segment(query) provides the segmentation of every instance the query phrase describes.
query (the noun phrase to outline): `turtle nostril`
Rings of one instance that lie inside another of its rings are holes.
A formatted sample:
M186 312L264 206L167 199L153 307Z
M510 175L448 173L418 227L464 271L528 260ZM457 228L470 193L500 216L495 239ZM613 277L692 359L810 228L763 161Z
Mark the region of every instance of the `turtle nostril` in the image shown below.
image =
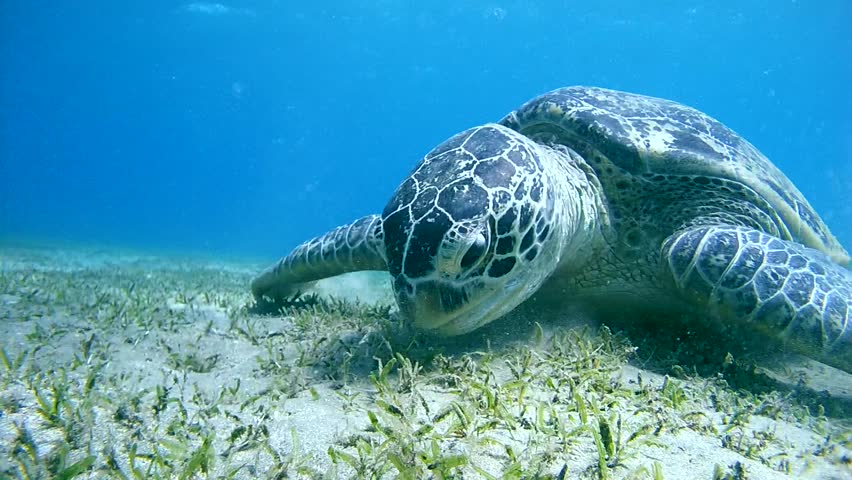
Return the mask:
M484 256L487 251L487 241L484 235L480 234L467 250L460 263L461 268L466 270L472 267Z

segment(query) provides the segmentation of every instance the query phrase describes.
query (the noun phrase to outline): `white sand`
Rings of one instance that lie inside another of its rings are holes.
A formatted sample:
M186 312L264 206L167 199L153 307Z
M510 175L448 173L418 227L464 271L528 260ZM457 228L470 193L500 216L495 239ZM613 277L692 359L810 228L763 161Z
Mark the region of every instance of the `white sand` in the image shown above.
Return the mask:
M147 456L159 451L158 473L181 476L206 434L213 437L209 478L271 478L285 470L293 477L349 478L356 474L345 462L331 463L329 446L355 456L357 439L372 439L376 451L391 451L396 445L381 447L383 436L369 430L368 409L378 416L380 424L404 430L402 423L420 426L432 422L438 412L454 403L470 402L463 392L444 384L438 367L427 364L408 391L403 391L395 370L388 378L393 391L381 394L366 376L376 373L374 356L388 360L380 330L368 325L336 329L333 323L312 324L308 313L282 318L239 314L238 309L248 301L247 282L255 266L109 252L0 249L0 343L12 363L24 351L22 364L3 369L0 379L0 475L21 476L23 470L50 472L50 458L67 449L66 466L93 454L93 466L73 478L101 478L117 470L132 479L129 452L137 445L136 468L144 474L152 463ZM645 434L624 448L618 465L607 469L608 478L651 478L652 465L658 462L666 479L712 479L717 464L727 473L740 463L750 479L801 478L852 478L849 417L797 418L793 411L778 413L775 419L753 413L739 425L713 405L721 395L731 404L752 405L759 396L725 390L711 376L677 380L689 399L681 409L666 407L660 401L664 375L640 368L637 360L612 374L614 386L626 396L641 390L636 380L640 375L649 395L647 410L628 397L603 413L622 418L625 433L646 424L666 425L659 434ZM498 478L511 463L505 446L511 447L525 466L533 465L537 452L552 451L553 457L541 473L555 475L566 465L569 478L599 478L593 435L584 431L574 436L570 447L562 450L555 438L535 430L536 410L510 410L521 421L512 428L498 427L468 438L449 435L453 416L434 422L434 432L443 455L466 453L471 463L457 472L458 478L481 478L472 465ZM492 349L494 358L488 362L496 386L507 386L512 376L504 361L535 340L528 312L521 309L513 317L474 335L435 346L460 365L465 355ZM848 409L852 401L851 375L792 355L783 366L768 357L766 373L792 388L802 381L804 391L823 392ZM386 274L364 273L319 282L316 292L369 304L393 302ZM552 405L562 420L579 427L581 419L573 404L538 386L531 376L528 405ZM37 395L52 400L51 385L65 385L64 404L53 423L38 411ZM548 319L535 312L548 337L560 324L580 322L575 318ZM37 448L36 461L28 466L20 432L27 431ZM405 420L395 419L380 403L394 401L405 413ZM744 446L770 436L758 453L747 454ZM345 378L327 378L339 374L345 361L352 366ZM81 346L94 335L88 358ZM384 478L394 478L398 472L389 466ZM86 380L96 373L94 387L87 389ZM784 407L803 411L792 399ZM98 305L101 296L118 306ZM190 356L203 366L188 368ZM189 478L208 478L198 470ZM415 348L428 353L430 345ZM428 453L430 441L420 446ZM116 465L109 467L111 451Z

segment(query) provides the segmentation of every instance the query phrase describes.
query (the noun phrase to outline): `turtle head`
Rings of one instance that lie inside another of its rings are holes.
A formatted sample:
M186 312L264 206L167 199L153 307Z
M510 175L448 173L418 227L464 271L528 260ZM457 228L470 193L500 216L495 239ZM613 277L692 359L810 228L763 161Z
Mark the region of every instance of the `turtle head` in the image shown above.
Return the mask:
M554 189L541 164L546 149L518 133L501 125L490 124L457 134L431 151L398 188L384 210L382 217L387 262L400 312L418 327L438 330L441 334L454 335L471 331L507 313L531 295L555 268L561 251L553 231L558 215L554 210Z

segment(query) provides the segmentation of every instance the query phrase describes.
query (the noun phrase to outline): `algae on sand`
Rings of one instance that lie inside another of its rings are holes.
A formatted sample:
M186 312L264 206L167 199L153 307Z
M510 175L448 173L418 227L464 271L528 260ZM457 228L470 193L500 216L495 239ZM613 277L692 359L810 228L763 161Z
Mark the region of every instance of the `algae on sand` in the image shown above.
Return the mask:
M772 382L782 376L707 348L696 335L644 335L639 328L613 332L604 326L581 326L516 316L461 339L436 339L397 324L380 279L365 290L363 277L337 278L319 286L320 293L361 292L360 302L311 296L272 315L253 314L247 287L255 266L90 252L2 249L0 261L0 477L39 478L744 478L849 478L851 468L848 400L796 385ZM825 375L849 386L849 376L819 365ZM688 363L695 354L714 357L696 368Z

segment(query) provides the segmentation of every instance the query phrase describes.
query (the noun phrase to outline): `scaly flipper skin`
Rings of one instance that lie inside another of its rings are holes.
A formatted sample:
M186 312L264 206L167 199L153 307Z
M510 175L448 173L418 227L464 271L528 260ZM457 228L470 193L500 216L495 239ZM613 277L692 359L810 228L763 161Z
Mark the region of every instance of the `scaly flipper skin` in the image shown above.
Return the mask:
M781 240L765 233L744 227L714 225L695 227L678 232L667 239L662 248L663 262L677 287L687 300L720 316L751 324L752 328L781 339L795 349L829 364L848 371L852 365L852 329L849 324L852 307L852 272L833 262L823 253L794 242Z
M381 218L377 215L369 215L350 224L338 227L323 235L308 241L298 246L289 254L265 270L251 282L251 289L255 298L281 299L291 296L303 290L316 280L355 271L370 270L387 271L387 263L384 256L384 248Z

